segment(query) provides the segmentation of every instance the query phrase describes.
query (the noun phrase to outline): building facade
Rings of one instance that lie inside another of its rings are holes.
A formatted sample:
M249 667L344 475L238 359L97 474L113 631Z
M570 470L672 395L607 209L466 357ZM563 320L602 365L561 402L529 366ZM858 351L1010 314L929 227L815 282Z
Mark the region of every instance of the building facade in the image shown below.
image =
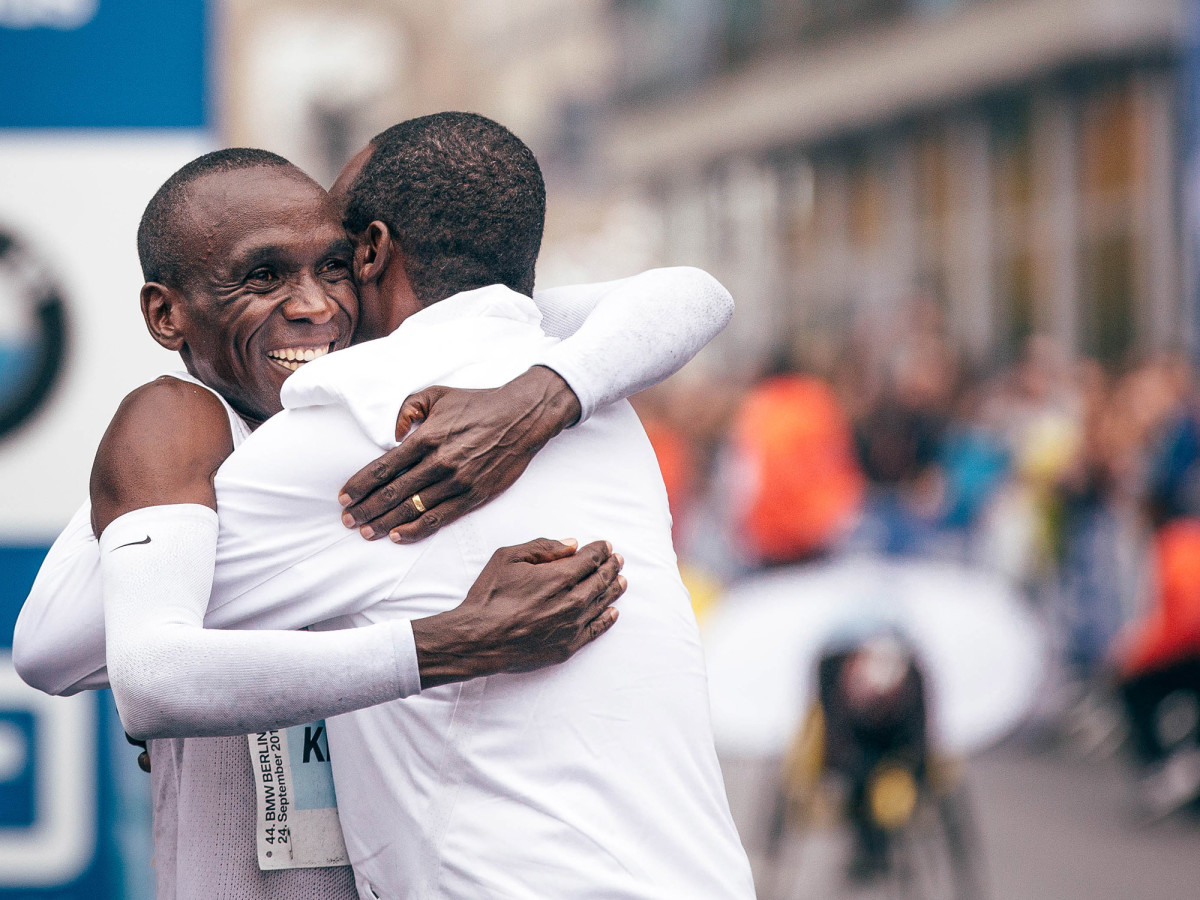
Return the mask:
M1032 332L1050 334L1067 350L1118 363L1151 350L1183 348L1190 330L1180 260L1179 69L1187 27L1184 6L1174 0L921 0L696 3L616 3L629 31L641 20L709 8L699 27L709 45L703 59L668 70L637 64L643 49L632 43L601 156L616 182L637 185L662 217L662 260L707 265L734 289L740 313L729 341L747 367L785 351L796 359L865 318L884 327L895 309L916 298L940 304L952 338L981 365L1008 361Z

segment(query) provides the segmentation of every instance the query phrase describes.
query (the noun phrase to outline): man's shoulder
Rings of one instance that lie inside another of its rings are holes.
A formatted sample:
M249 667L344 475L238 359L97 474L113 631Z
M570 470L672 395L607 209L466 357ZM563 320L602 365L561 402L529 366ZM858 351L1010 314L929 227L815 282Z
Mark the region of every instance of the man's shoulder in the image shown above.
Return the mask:
M387 336L361 343L305 365L285 382L282 394L284 408L331 403L352 403L375 392L394 398L398 391L416 391L433 384L449 384L451 379L469 372L467 379L486 379L485 371L511 369L514 357L532 356L554 341L541 331L539 314L531 299L496 286L453 296L416 313ZM457 386L478 387L495 385L470 383Z
M396 417L406 397L432 385L463 388L489 388L503 385L536 362L549 339L533 323L494 316L473 316L450 319L410 319L389 336L351 347L305 365L286 381L281 396L285 410L338 405L348 410L360 428L382 450L393 448Z
M106 437L121 437L130 442L156 452L184 447L194 447L225 455L232 449L232 435L227 413L220 399L207 388L168 375L164 375L131 391L122 401L110 424Z
M183 502L198 502L208 497L212 475L234 447L230 421L220 400L206 388L166 376L133 390L121 403L98 447L89 487L97 531L123 512L140 507Z

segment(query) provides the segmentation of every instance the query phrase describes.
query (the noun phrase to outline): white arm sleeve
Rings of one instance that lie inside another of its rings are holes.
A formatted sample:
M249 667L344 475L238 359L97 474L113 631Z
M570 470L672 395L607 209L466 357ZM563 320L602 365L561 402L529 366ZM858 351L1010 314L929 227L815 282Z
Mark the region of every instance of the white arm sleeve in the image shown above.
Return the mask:
M13 634L13 664L20 677L30 686L52 695L69 695L81 690L108 688L105 666L105 644L98 549L90 521L91 505L85 502L50 548L20 613Z
M187 504L143 508L119 517L106 528L100 542L109 677L123 725L130 734L140 738L233 735L300 724L419 692L415 646L409 621L400 619L341 631L306 632L205 630L203 624L213 579L218 531L217 514L205 506Z
M579 398L582 422L595 410L638 392L674 374L722 330L733 315L733 299L718 281L700 269L688 267L654 269L636 276L607 283L556 288L535 293L534 300L543 314L543 331L562 340L535 363L555 370Z

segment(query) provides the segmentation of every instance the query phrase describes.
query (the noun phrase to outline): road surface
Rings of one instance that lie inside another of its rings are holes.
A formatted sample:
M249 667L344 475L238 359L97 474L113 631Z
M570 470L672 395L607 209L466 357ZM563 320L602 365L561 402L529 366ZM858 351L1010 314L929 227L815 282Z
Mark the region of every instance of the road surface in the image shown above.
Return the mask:
M1075 760L1060 754L1033 752L1014 747L992 751L968 764L966 781L982 848L982 876L987 900L1200 900L1200 820L1182 815L1148 827L1135 824L1121 760ZM760 900L835 900L874 900L894 896L886 886L849 887L841 876L847 847L843 832L829 827L806 839L792 840L782 854L782 864L772 868L763 855L766 822L773 797L775 764L760 760L724 760L727 786L735 818L754 867Z

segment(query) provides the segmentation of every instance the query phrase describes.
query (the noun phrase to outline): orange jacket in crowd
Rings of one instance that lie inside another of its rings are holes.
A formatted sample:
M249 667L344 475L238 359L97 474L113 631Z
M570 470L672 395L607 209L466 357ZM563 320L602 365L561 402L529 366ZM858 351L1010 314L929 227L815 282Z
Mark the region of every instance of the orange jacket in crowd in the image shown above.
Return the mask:
M862 501L864 480L855 456L851 426L833 391L819 379L802 376L785 376L768 379L747 393L734 423L733 440L747 495L735 498L741 536L763 563L782 563L801 560L828 547L851 526Z
M1118 663L1126 676L1132 676L1163 667L1179 660L1200 656L1200 519L1180 519L1166 525L1156 534L1154 552L1157 593L1154 607L1142 621L1135 623L1122 641Z

